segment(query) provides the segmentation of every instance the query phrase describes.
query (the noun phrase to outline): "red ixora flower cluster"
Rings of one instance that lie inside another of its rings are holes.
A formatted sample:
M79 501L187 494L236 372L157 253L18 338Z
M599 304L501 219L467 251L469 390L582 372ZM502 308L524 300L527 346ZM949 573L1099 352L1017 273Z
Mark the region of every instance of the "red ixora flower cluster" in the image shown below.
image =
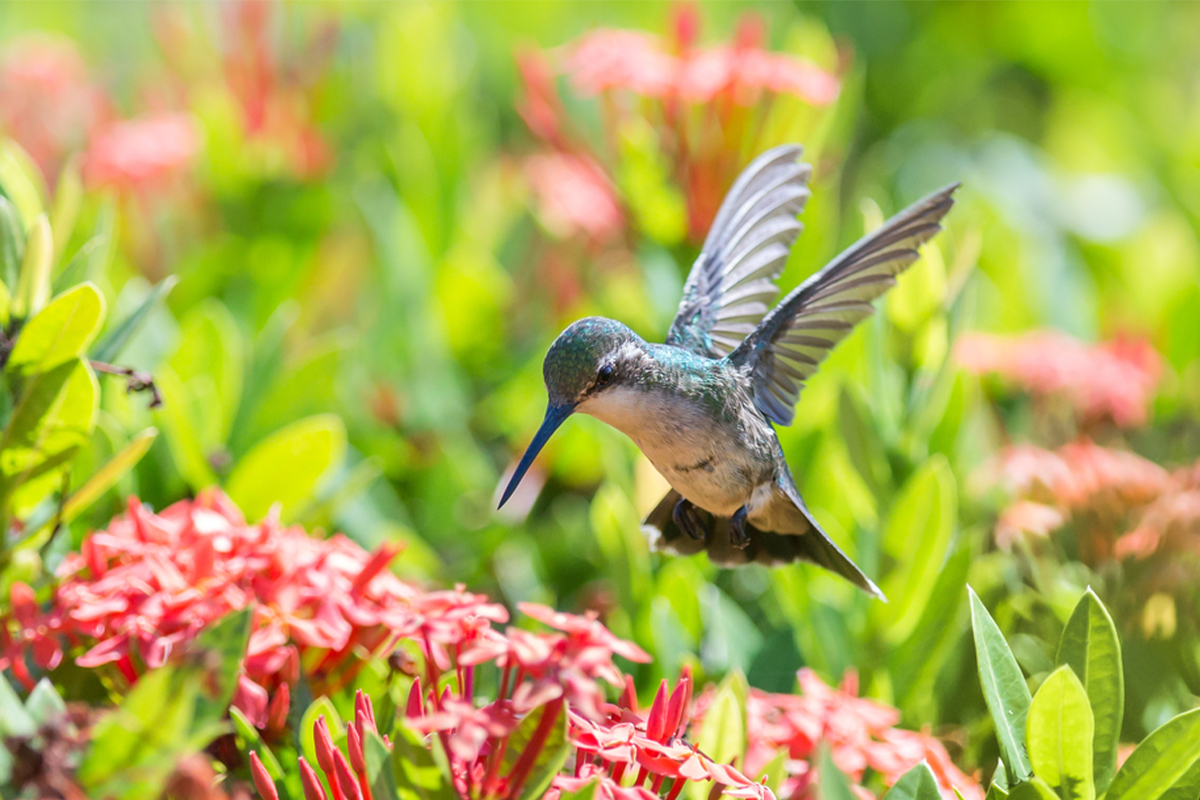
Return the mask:
M1083 559L1093 565L1106 558L1121 560L1146 560L1158 553L1188 553L1200 555L1200 463L1172 472L1136 454L1102 447L1084 439L1051 451L1030 444L1007 447L980 470L975 480L1001 488L1015 500L1001 512L996 528L997 543L1009 548L1023 534L1046 536L1074 519L1084 522L1079 537Z
M207 627L232 611L254 606L253 628L235 702L259 727L279 727L286 716L290 684L295 682L302 667L315 692L331 691L351 680L363 662L352 653L376 653L416 623L411 602L419 593L385 569L399 549L388 545L371 554L341 535L316 540L298 526L285 527L273 516L251 526L222 492L209 490L154 514L132 498L126 513L83 540L80 553L68 555L59 570L60 580L48 609L39 609L30 588L18 582L11 588L13 626L0 619L0 669L9 668L28 686L34 685L24 657L28 651L39 668L52 669L62 660L64 641L87 648L75 662L90 669L112 664L120 678L132 684L145 669L158 667Z
M779 98L790 98L813 107L828 106L840 93L840 78L804 58L764 48L765 25L757 15L744 16L732 40L709 47L698 46L699 16L695 6L681 5L676 11L668 38L634 30L597 29L552 52L526 51L517 56L525 90L517 107L530 129L550 150L525 161L525 171L538 204L539 216L555 235L583 234L595 244L619 239L625 214L614 187L620 166L601 167L622 149L618 138L638 119L658 138L659 156L687 201L687 233L696 241L705 234L725 192L741 165L739 153L757 153L780 140L764 138L764 122ZM584 137L571 134L554 79L564 75L573 91L581 97L599 97L608 157L597 156L583 143Z
M1097 345L1088 345L1058 332L1040 331L1017 337L1003 337L977 333L961 336L954 351L958 362L968 370L977 374L993 373L1037 397L1064 398L1082 421L1091 423L1107 417L1120 427L1140 426L1146 422L1149 405L1162 372L1162 361L1156 351L1144 340L1120 338Z
M817 797L817 771L811 760L821 742L828 744L833 761L850 779L860 785L868 769L878 774L886 786L892 786L904 773L923 760L930 766L945 800L955 800L955 789L967 800L982 800L984 795L977 782L956 768L941 741L928 734L896 728L900 715L896 709L858 696L857 674L852 671L845 675L839 688L828 687L812 670L805 668L798 672L801 695L777 694L751 688L747 701L747 723L748 735L745 770L753 775L767 766L781 750L787 753L786 776L779 795L790 800L806 800ZM710 690L698 698L695 718L702 718L716 693ZM856 784L854 791L865 800L875 797L870 791Z
M124 189L144 189L159 184L184 170L200 147L199 129L187 114L156 112L121 121L108 97L90 77L86 66L73 41L34 34L6 44L0 62L0 128L30 154L47 179L53 180L69 154L81 151L83 175L90 186L112 186Z

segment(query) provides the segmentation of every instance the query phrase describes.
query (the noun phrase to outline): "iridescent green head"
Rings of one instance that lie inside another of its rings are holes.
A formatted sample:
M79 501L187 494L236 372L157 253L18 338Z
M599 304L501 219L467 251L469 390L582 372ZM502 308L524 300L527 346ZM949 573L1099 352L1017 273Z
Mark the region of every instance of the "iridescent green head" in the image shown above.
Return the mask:
M619 383L627 374L631 355L640 352L643 340L623 323L600 317L589 317L577 321L564 330L553 343L544 360L543 373L549 397L548 408L543 422L513 474L500 502L501 507L507 501L548 439L582 401Z

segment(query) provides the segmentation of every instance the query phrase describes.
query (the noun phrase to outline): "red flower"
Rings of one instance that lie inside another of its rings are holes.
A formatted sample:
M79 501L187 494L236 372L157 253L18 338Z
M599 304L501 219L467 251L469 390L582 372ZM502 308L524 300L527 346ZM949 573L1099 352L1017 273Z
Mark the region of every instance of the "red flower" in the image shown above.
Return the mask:
M966 369L977 374L994 373L1034 395L1063 397L1083 421L1092 421L1106 417L1122 428L1146 423L1149 404L1162 372L1161 359L1149 344L1141 340L1121 338L1092 347L1057 332L1040 331L1013 338L976 334L962 336L955 347L956 358Z
M526 177L537 201L536 210L542 225L554 235L565 238L581 233L596 242L606 242L620 235L624 222L624 217L611 182L598 165L588 157L562 153L546 153L529 156L523 164Z
M90 184L142 189L161 182L186 168L200 146L200 136L193 120L185 114L162 114L115 123L95 137L86 156L84 167L85 178Z
M106 114L105 97L91 84L83 58L71 40L41 35L32 35L5 42L3 56L0 60L0 128L27 151L48 179L53 179L65 155L85 144L92 129Z

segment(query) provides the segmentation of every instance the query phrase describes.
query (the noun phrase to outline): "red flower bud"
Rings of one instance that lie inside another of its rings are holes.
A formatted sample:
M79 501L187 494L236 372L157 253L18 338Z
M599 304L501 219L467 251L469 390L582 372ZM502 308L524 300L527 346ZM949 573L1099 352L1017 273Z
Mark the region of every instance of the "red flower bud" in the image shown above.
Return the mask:
M334 761L334 775L339 789L347 800L363 800L362 793L346 759L340 751L334 751L333 755Z
M249 757L252 776L256 788L262 800L279 800L279 795L271 778L255 751L251 751Z
M411 687L406 706L406 717L411 718L421 718L424 714L422 696L422 690L420 678L415 678Z
M321 769L332 779L334 772L334 753L336 752L324 715L320 715L314 725L314 743L317 761Z

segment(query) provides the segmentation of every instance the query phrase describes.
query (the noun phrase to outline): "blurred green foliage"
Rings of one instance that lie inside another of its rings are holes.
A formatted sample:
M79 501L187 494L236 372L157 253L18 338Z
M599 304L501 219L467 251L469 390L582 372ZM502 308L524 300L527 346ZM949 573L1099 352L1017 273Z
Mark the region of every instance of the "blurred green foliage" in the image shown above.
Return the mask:
M801 136L817 169L803 235L781 282L789 288L883 217L936 186L962 180L961 206L876 315L842 344L805 389L795 426L779 432L803 495L824 526L882 586L893 602L879 605L815 568L716 570L703 559L663 559L648 552L637 525L662 486L628 440L591 419L573 419L546 450L541 495L525 499L523 519L494 513L495 488L544 412L540 362L553 336L572 319L592 313L618 317L652 340L664 334L698 243L687 234L686 188L672 182L649 123L629 122L607 151L603 103L556 82L571 126L607 163L630 222L619 247L604 249L556 231L538 216L521 160L542 148L516 110L523 90L515 52L558 47L599 24L666 32L673 7L660 3L531 3L302 4L270 6L261 41L230 6L45 3L0 5L0 46L32 31L53 31L75 41L94 79L123 117L159 104L191 114L204 141L187 178L156 193L85 191L69 168L50 193L14 147L0 152L0 255L9 321L29 318L6 367L8 423L0 456L5 519L20 519L52 568L56 550L43 542L58 519L69 526L59 549L108 520L132 493L156 508L217 482L254 518L276 509L284 520L344 532L368 548L398 538L410 546L399 565L423 581L465 583L500 600L602 610L610 626L655 655L638 682L647 687L689 662L708 678L739 670L757 687L789 690L802 663L833 679L856 667L867 693L897 705L909 725L964 726L968 762L990 771L999 753L975 673L964 584L976 586L1036 684L1052 675L1057 640L1089 575L1067 567L1031 589L1019 561L991 544L991 502L967 492L967 477L1001 442L996 413L1009 414L1010 432L1028 434L1022 409L996 409L950 358L958 332L1053 326L1087 339L1126 333L1148 336L1170 364L1152 424L1129 443L1161 463L1192 463L1200 454L1200 176L1200 120L1194 95L1196 6L1101 3L702 4L702 41L725 40L747 10L764 18L768 44L841 72L841 94L830 107L777 112L756 143ZM1196 685L1150 685L1138 663L1126 663L1131 686L1124 738L1137 738L1195 702ZM150 373L165 403L157 410L112 377L96 382L83 354ZM258 47L272 66L261 98L238 56ZM256 128L246 116L259 99L277 112ZM34 584L44 567L26 558L19 579ZM1164 647L1200 649L1182 633Z

